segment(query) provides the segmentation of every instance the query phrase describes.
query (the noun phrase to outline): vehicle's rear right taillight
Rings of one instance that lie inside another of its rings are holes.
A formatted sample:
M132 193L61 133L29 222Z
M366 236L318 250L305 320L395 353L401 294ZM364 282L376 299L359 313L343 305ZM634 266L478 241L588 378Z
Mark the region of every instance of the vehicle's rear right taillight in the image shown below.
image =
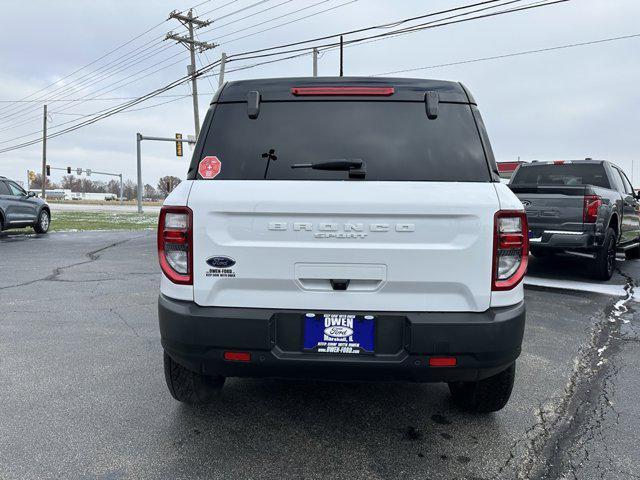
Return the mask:
M526 213L522 211L510 211L502 210L495 213L494 226L494 240L492 282L492 290L497 291L514 289L522 280L527 270L529 249L528 240L528 229Z
M162 208L159 217L157 242L158 246L159 263L163 272L171 282L178 284L192 285L193 281L192 218L192 212L188 207L168 206Z
M596 195L584 195L583 214L583 223L595 223L597 219L599 209L602 204L602 198Z

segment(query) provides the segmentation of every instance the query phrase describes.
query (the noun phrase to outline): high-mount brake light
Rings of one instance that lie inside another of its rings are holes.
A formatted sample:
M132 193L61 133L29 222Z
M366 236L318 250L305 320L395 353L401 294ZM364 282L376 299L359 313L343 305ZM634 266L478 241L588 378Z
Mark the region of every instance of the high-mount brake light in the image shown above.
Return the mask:
M389 96L395 94L395 89L392 87L364 87L342 86L336 86L334 87L295 87L291 88L291 93L296 96Z
M188 207L168 206L162 208L159 217L157 242L159 261L162 271L171 282L178 284L193 285L193 235L192 212Z
M602 198L596 195L584 195L583 214L583 223L596 223L598 215L598 211L602 204Z
M553 163L557 165L560 165L565 164L565 161L563 160L555 160Z
M528 239L528 227L526 213L522 211L514 211L500 210L495 214L494 225L494 244L492 278L492 291L510 290L517 286L525 275L528 263L529 244Z

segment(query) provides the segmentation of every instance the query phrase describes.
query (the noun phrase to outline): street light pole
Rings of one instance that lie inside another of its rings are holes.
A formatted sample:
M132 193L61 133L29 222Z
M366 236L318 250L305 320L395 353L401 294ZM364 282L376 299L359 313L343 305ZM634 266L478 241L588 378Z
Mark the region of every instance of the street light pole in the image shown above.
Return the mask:
M141 143L143 140L162 141L180 143L188 143L193 145L197 142L193 137L184 139L180 138L145 136L139 133L136 134L137 148L137 170L138 192L137 198L138 204L138 213L142 213L142 191L143 187L142 185L141 162Z

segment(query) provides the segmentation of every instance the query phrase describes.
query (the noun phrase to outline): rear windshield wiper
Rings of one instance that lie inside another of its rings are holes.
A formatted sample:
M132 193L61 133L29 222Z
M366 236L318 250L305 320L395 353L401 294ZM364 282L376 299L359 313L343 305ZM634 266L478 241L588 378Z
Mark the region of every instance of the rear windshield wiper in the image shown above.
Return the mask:
M308 168L317 170L338 171L349 171L349 178L364 178L366 173L364 161L360 159L354 159L352 160L336 160L316 163L296 164L291 165L291 169Z

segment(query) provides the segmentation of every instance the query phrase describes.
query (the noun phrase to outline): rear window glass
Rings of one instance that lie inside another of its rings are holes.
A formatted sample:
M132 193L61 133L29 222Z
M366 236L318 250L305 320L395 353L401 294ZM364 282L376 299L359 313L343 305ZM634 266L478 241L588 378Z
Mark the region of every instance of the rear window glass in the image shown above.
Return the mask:
M248 119L246 103L217 104L200 156L192 161L188 178L201 178L197 173L199 161L206 156L216 156L222 164L215 180L344 180L348 178L348 172L290 168L295 164L311 164L339 160L362 160L366 170L365 180L390 181L445 181L490 182L490 173L480 138L469 105L440 103L438 118L428 120L423 102L359 101L293 101L289 102L262 102L258 119ZM271 160L267 153L272 150Z
M4 181L0 180L0 195L10 195L10 192L8 187Z
M530 165L520 167L511 181L511 185L555 185L574 186L591 185L606 188L610 188L609 182L602 164L544 164L540 165Z

